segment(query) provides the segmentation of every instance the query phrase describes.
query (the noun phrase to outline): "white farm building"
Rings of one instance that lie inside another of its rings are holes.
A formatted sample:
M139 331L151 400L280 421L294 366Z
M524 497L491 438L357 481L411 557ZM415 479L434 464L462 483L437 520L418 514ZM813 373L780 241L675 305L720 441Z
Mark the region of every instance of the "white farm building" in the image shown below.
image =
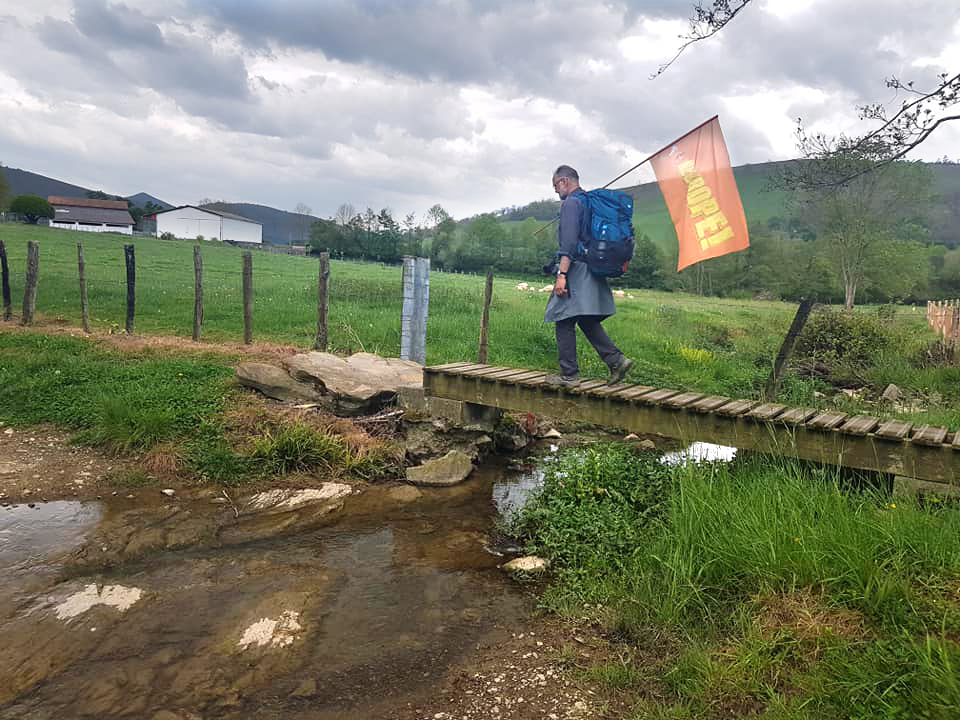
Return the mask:
M128 201L107 200L90 198L55 196L50 195L48 201L54 210L54 217L49 223L51 227L86 232L111 232L132 235L134 222L128 210Z
M201 236L205 239L216 240L242 245L262 244L262 224L229 212L187 205L155 213L157 238L168 232L177 238L192 239Z

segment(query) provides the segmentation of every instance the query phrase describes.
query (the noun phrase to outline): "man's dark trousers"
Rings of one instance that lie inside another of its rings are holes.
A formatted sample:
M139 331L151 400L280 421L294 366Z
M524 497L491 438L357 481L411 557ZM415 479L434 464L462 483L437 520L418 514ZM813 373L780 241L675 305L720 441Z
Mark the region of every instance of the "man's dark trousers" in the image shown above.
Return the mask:
M622 361L623 354L613 343L601 324L603 317L586 315L573 317L555 322L555 327L560 369L562 375L566 377L574 376L579 374L579 369L576 351L576 326L579 325L584 334L606 365L612 370Z

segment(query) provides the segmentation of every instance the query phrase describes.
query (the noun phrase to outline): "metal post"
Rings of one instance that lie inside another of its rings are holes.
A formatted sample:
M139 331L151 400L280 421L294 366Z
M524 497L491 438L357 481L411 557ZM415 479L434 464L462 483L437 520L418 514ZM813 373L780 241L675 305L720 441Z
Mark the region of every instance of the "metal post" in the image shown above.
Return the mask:
M429 300L429 258L414 258L406 255L403 259L403 301L401 323L401 358L415 361L422 365L426 364L426 335Z

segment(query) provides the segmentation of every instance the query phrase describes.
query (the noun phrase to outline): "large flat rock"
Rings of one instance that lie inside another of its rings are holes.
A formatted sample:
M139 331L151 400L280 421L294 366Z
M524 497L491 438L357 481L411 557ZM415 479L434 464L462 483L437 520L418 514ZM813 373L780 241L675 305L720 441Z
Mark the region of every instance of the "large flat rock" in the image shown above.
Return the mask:
M470 474L474 468L470 456L459 450L451 450L444 456L426 461L420 466L407 468L406 477L409 482L415 485L441 487L456 485L464 481Z
M257 390L271 398L284 401L319 401L321 396L312 384L300 382L291 377L286 371L277 366L263 363L245 363L237 368L237 379L243 385Z
M369 353L357 353L347 358L321 352L310 352L293 356L283 361L284 368L295 381L313 386L329 408L339 415L354 415L374 413L395 400L400 388L422 388L422 367L417 362L382 357Z

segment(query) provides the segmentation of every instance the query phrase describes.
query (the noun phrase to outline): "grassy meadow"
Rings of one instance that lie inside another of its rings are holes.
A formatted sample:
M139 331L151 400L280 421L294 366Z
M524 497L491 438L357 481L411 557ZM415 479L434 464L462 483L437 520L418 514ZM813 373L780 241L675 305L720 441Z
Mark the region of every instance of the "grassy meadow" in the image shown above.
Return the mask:
M631 381L748 398L758 396L796 307L780 302L725 299L637 290L618 300L618 313L604 324L613 338L636 362ZM122 245L131 239L7 224L0 227L10 261L14 309L20 309L27 240L40 242L40 277L36 311L42 322L80 325L75 243L83 241L92 324L97 331L122 331L125 314L125 289ZM898 415L927 422L960 425L960 371L950 366L925 367L918 359L935 338L927 329L922 308L900 307L885 323L895 336L885 349L877 349L863 368L852 370L856 381L876 394L893 381L918 401L913 408L890 409ZM331 350L342 354L364 350L396 357L400 346L401 277L400 267L335 261L331 267L329 325ZM316 327L316 264L314 259L254 252L254 338L310 348ZM193 296L193 243L135 237L137 261L137 334L191 335ZM542 323L547 294L534 290L550 283L548 277L496 278L491 312L489 362L499 366L555 369L553 326ZM483 289L483 277L435 272L431 276L427 361L432 364L476 358ZM237 248L203 242L205 315L203 338L208 341L238 341L242 338L241 253ZM837 395L824 382L792 374L784 377L782 401L857 410L859 400ZM582 338L579 347L583 375L603 376L606 370ZM535 289L520 292L515 286L524 279Z

